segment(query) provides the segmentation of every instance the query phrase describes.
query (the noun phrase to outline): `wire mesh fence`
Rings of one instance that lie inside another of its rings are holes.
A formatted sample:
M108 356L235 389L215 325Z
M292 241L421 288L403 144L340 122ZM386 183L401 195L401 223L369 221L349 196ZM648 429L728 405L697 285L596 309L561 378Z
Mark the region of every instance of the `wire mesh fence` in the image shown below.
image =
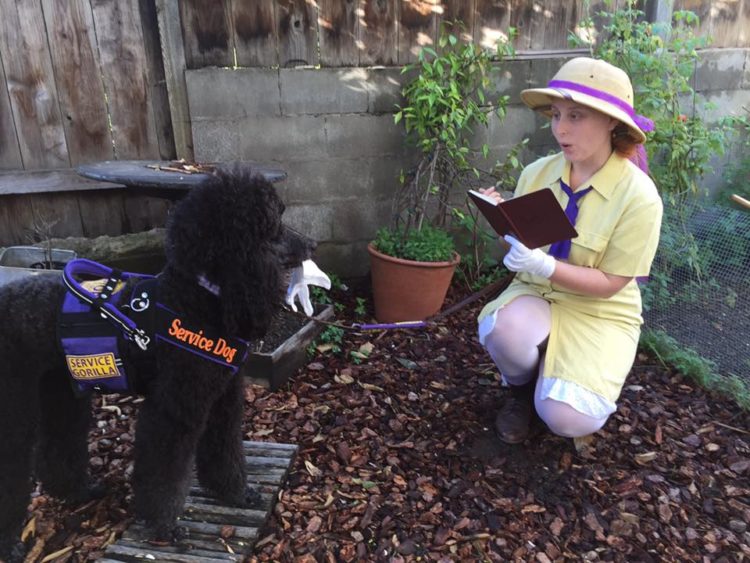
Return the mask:
M703 202L691 201L666 205L660 246L649 281L643 287L645 328L663 330L683 347L691 349L715 364L717 373L726 376L735 375L750 383L750 211Z

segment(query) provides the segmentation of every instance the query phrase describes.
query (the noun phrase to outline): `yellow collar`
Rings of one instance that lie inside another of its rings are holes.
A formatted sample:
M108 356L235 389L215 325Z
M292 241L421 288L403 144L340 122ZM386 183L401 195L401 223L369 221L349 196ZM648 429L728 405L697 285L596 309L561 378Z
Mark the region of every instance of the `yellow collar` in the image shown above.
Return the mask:
M593 187L596 191L606 199L609 200L617 186L618 183L622 180L624 171L627 165L627 159L613 152L605 164L589 180L588 185ZM569 185L571 164L564 157L560 152L550 170L549 184L559 179Z

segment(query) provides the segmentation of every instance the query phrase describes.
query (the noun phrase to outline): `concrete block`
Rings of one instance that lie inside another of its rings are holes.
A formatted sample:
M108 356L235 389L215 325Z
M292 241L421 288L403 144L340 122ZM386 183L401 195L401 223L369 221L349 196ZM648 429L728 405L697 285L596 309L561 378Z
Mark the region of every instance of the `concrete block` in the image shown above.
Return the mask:
M390 223L391 207L391 200L374 202L368 198L366 198L335 202L333 206L336 219L333 225L333 236L331 240L335 242L347 242L355 240L371 240L378 229Z
M213 120L192 120L192 130L194 153L195 160L199 162L213 162L243 159L240 143L240 129L237 122L233 120L228 121L211 119Z
M260 115L281 115L278 71L272 69L256 68L228 69L211 67L203 69L186 71L186 81L190 111L192 119L211 118L224 119Z
M390 113L397 111L395 105L403 105L403 98L400 91L414 73L403 75L400 67L383 67L381 68L373 68L367 69L368 75L368 79L367 84L369 96L368 103L368 112L373 114Z
M323 68L317 69L301 68L299 69L281 69L279 73L281 96L281 110L284 115L363 113L368 112L368 73L366 69L358 68Z
M244 159L264 161L268 160L277 161L310 160L326 156L326 146L325 121L323 116L269 117L256 116L243 119L239 122L241 153Z
M329 156L338 158L345 157L364 157L390 155L396 155L403 152L406 142L406 136L403 125L394 123L393 115L387 114L377 115L367 114L348 114L344 115L329 115L325 117L326 133L326 151Z
M549 121L524 105L512 105L507 108L506 116L502 121L496 116L490 119L488 131L487 142L493 150L499 147L508 147L514 145L519 142L525 137L532 137L540 126L539 117L544 119L543 123Z
M696 113L704 119L708 124L716 124L720 118L731 115L738 116L746 116L747 112L742 109L750 106L750 90L730 90L726 91L709 92L698 95L697 108ZM705 107L705 104L710 104L715 107L711 109Z
M735 90L742 87L744 73L747 55L747 49L733 48L725 48L721 49L709 49L702 51L695 73L694 89L699 92L704 92L722 90Z
M346 278L366 276L370 270L369 255L367 251L367 245L370 241L354 241L346 243L336 243L328 242L320 244L317 249L315 255L315 261L324 271L334 273L340 277Z
M286 161L283 166L288 175L283 188L283 198L289 204L304 204L328 202L335 202L342 199L361 198L367 200L391 198L400 187L398 180L399 171L411 164L404 157L393 157L364 158L356 159L327 159L307 161Z
M521 103L520 94L521 90L527 88L531 77L532 67L531 61L525 60L509 60L496 65L496 70L492 75L493 83L486 93L489 99L504 95L510 96L510 104L517 104Z
M329 205L288 205L283 216L283 223L297 230L307 236L319 242L328 241L332 240L333 236L333 225L335 221L334 210L333 206Z
M743 76L741 86L742 89L750 89L750 49L745 49L745 63L743 69Z

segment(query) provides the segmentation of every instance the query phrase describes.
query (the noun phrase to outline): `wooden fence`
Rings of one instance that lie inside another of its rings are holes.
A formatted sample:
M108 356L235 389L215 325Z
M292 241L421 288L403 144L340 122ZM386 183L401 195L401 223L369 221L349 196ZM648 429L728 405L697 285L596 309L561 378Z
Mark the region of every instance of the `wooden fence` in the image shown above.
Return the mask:
M71 169L81 163L111 159L161 159L192 155L191 126L184 85L184 70L207 66L252 67L401 65L415 60L422 45L435 44L442 21L462 20L465 36L481 44L491 44L511 27L517 28L516 50L536 53L567 48L567 36L585 14L585 0L34 0L0 0L0 245L18 242L21 230L29 230L29 220L46 222L33 209L29 193L56 192L50 212L57 210L58 235L91 235L103 228L105 233L162 223L165 206L154 204L140 220L132 220L124 202L132 196L105 196L100 191L113 186L81 181ZM700 33L713 37L714 47L749 47L750 0L646 0L643 4L651 19L669 19L672 10L691 9L702 18ZM605 8L603 0L590 1L592 13ZM86 188L85 200L73 192ZM615 0L614 8L626 0Z

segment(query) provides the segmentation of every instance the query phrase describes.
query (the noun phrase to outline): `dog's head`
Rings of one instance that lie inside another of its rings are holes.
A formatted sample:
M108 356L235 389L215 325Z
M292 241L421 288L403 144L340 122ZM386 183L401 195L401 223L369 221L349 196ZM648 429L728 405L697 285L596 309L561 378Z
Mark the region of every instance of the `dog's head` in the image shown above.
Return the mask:
M284 206L271 183L247 166L227 165L216 170L211 181L193 189L174 209L168 221L166 246L167 264L197 282L201 278L216 286L221 304L224 329L231 334L247 338L259 338L265 333L274 314L282 302L286 270L311 257L316 245L313 241L281 223Z

